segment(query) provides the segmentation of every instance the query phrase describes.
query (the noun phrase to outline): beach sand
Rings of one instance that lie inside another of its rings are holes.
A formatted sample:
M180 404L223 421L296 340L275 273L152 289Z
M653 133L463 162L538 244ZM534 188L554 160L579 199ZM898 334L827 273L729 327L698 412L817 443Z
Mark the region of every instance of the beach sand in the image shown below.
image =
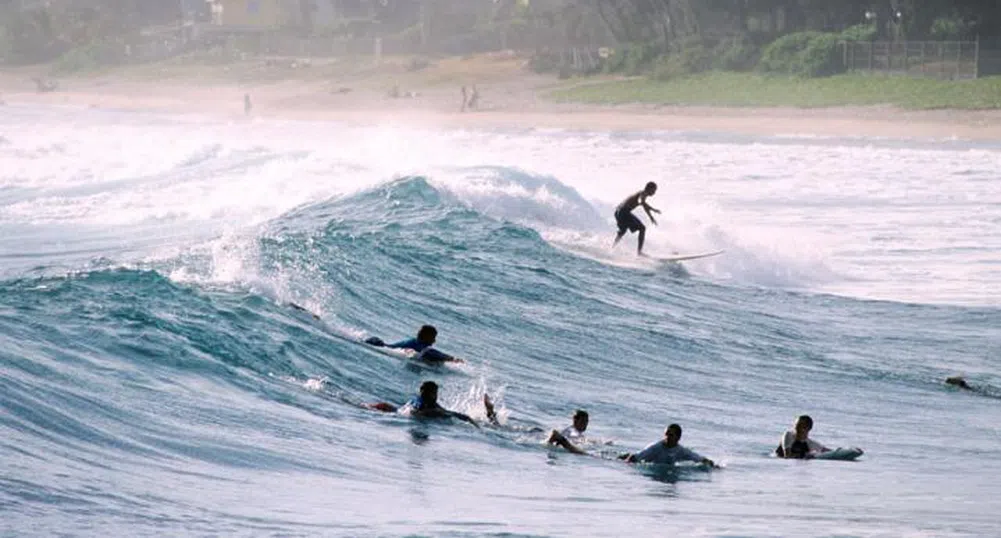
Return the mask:
M1001 111L903 110L889 106L828 108L744 108L631 105L606 106L549 102L541 97L548 90L573 84L591 83L593 79L558 81L554 77L534 74L524 68L524 61L508 53L471 58L448 58L423 69L413 69L403 60L373 65L369 62L310 61L308 68L287 59L259 59L215 65L175 62L118 68L84 76L58 78L59 91L38 94L31 78L47 72L40 68L9 69L0 72L0 98L9 103L70 105L96 108L194 114L236 118L244 116L244 95L251 95L254 117L375 124L394 124L467 129L508 128L520 129L543 128L600 131L691 131L759 135L784 135L989 140L1001 140ZM482 105L476 110L461 112L461 87L477 85ZM403 97L388 97L394 85Z

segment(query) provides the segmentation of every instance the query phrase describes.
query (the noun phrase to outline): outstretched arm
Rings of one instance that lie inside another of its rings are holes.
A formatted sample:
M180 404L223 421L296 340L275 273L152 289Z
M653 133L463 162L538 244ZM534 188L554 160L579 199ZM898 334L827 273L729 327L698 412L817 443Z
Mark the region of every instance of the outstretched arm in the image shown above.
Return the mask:
M660 211L654 208L647 203L646 198L643 198L641 204L648 216L652 223L657 224L656 220L653 216L653 213L660 213Z
M448 411L448 415L455 418L465 421L479 428L479 424L473 419L469 416L459 412L453 411Z
M714 462L710 459L703 456L687 448L683 448L682 456L687 460L705 465L712 467L716 466Z
M465 362L465 361L432 348L428 348L419 355L418 359L422 361L431 363L454 362Z

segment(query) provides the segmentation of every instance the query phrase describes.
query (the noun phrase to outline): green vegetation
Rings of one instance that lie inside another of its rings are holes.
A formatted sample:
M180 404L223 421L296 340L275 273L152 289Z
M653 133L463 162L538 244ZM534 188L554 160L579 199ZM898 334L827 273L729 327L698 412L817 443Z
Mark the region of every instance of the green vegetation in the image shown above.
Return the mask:
M910 109L954 108L959 109L1001 109L1001 76L961 82L881 76L845 75L823 78L807 78L740 73L712 72L666 80L640 79L583 84L550 92L547 97L558 102L580 102L605 105L635 103L690 106L735 106L758 107L784 106L797 107L818 107L892 105Z
M838 61L837 50L839 35L816 32L801 32L783 36L764 49L759 67L765 72L789 74L806 77L819 77L837 74L842 68Z
M632 102L691 105L822 107L827 106L890 104L911 108L1001 108L1001 84L997 79L963 82L843 75L864 47L841 47L840 42L945 39L1001 38L1001 4L994 0L901 0L890 3L859 0L553 0L433 1L391 2L372 0L333 3L335 17L303 8L309 2L283 2L284 10L257 33L220 34L190 46L202 49L162 63L160 57L190 48L168 46L157 27L177 25L191 17L205 23L210 15L206 8L184 13L176 2L147 3L156 11L118 0L92 0L83 2L10 3L0 7L0 64L23 65L48 62L55 74L86 76L124 65L152 62L142 76L165 77L177 69L202 69L207 76L228 80L357 79L376 66L352 66L351 57L371 54L377 36L385 56L418 56L405 65L381 66L402 84L427 85L458 84L473 77L482 84L508 76L493 65L471 74L465 64L454 70L432 68L463 55L499 49L534 50L528 68L566 79L581 75L641 75L644 79L574 87L551 94L555 100L610 103ZM936 58L925 59L923 47L919 66L905 53L903 62L894 62L894 53L876 54L871 46L866 55L870 69L885 65L900 73L936 73L957 78L998 71L992 49L982 49L977 68L957 50L955 66L947 63L942 45ZM313 48L341 52L336 59L303 63L274 58L307 55Z
M122 63L124 59L124 45L107 42L100 42L96 41L87 45L71 49L59 57L52 65L53 72L59 74L65 74L96 71L102 68L112 67Z

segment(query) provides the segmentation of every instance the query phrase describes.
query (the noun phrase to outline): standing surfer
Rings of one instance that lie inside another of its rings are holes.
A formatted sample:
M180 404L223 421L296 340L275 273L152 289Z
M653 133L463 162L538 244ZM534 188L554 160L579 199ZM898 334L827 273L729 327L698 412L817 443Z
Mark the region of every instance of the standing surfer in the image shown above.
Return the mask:
M652 214L661 212L648 205L646 199L657 192L657 183L649 182L642 191L629 196L616 208L615 215L618 231L613 246L618 244L627 231L639 232L637 254L641 256L645 238L646 226L631 212L638 206L642 206L652 223L656 225L657 223Z

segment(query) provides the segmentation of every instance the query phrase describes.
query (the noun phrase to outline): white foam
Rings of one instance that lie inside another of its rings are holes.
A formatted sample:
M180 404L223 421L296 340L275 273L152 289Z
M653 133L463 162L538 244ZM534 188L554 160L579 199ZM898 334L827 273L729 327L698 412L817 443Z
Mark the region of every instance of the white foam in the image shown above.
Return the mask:
M57 111L38 111L29 128L0 117L6 142L0 149L0 227L12 242L25 226L60 226L83 231L141 259L220 239L207 270L219 281L253 280L253 252L230 245L230 239L296 207L369 188L399 175L419 174L430 177L433 184L492 217L528 224L555 244L571 250L590 251L610 242L615 230L611 215L613 206L652 179L661 185L651 203L664 211L658 227L650 227L647 251L653 255L726 249L726 255L685 264L697 275L756 285L792 287L870 297L979 304L1001 303L997 272L1001 194L990 180L1001 175L1001 162L996 151L964 148L954 143L911 149L876 141L868 145L831 140L785 139L751 144L663 134L619 136L568 132L442 132L386 126L369 128L293 122L216 123L212 121L79 112L71 124ZM636 241L630 235L610 257L624 264ZM155 249L136 242L153 230L157 233ZM204 273L191 267L176 269L178 279Z

